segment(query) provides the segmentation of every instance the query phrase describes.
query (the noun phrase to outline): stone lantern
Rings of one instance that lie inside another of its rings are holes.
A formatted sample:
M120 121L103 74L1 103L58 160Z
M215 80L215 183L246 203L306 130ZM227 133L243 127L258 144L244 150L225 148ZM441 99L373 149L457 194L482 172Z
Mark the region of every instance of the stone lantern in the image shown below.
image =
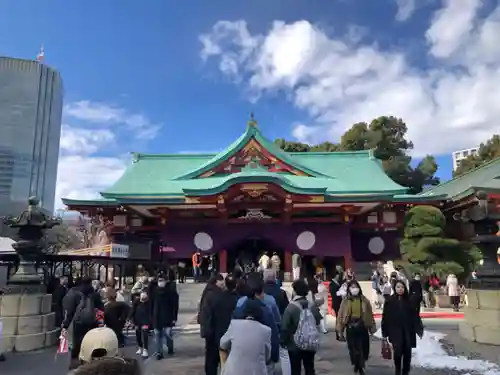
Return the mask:
M59 330L54 328L55 314L51 311L52 295L46 294L42 280L36 269L35 262L41 258L43 248L42 241L45 231L59 224L59 222L44 214L38 206L39 202L37 198L31 197L28 202L28 208L17 217L4 218L4 223L10 227L17 230L18 241L12 245L19 258L19 265L17 271L9 280L6 288L0 300L0 315L3 328L2 333L3 348L0 344L0 353L14 351L21 352L35 350L56 344Z
M467 306L465 310L464 319L459 325L459 331L461 336L466 339L480 343L492 345L500 345L500 253L500 228L499 215L488 199L488 194L479 191L476 196L478 205L469 209L468 216L474 222L476 235L470 239L481 249L483 259L476 273L477 279L472 281L470 287L467 291Z

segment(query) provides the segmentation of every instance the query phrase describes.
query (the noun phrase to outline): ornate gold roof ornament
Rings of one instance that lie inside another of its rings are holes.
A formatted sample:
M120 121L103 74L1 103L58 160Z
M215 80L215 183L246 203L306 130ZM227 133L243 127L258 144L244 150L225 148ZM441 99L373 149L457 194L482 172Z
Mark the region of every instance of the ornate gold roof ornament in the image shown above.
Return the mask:
M254 117L254 113L253 110L250 114L250 119L247 124L250 127L257 127L258 124Z

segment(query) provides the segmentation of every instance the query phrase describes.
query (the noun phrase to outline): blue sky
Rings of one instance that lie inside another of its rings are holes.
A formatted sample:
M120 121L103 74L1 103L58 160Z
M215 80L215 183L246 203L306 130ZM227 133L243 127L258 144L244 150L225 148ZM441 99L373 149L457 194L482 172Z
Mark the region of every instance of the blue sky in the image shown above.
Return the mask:
M435 0L352 0L308 1L294 0L214 1L188 0L181 2L162 0L66 1L0 0L0 55L34 59L42 42L45 48L45 62L61 72L65 88L65 109L59 175L58 195L86 198L110 184L122 173L130 151L158 153L219 151L242 133L249 114L253 110L265 135L272 139L279 137L312 142L327 140L335 141L350 124L386 114L400 116L407 121L416 157L431 153L438 155L441 176L446 179L451 175L450 151L474 146L492 135L500 110L497 103L486 98L500 94L500 76L497 72L500 56L498 44L491 41L490 35L500 35L498 1L465 0L459 8L454 2Z

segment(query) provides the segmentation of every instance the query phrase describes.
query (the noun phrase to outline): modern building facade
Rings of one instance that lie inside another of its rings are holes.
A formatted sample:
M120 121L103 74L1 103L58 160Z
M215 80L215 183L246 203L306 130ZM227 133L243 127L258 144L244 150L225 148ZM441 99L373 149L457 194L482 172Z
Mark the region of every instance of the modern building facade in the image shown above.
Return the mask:
M0 57L0 215L16 214L27 206L27 198L32 195L38 196L42 207L49 212L53 212L55 195L63 103L63 87L60 75L56 70L35 61L4 57Z
M453 152L452 156L453 164L453 168L454 172L460 165L460 162L464 159L471 155L477 155L478 151L478 147L473 147L475 148L471 148L457 151Z

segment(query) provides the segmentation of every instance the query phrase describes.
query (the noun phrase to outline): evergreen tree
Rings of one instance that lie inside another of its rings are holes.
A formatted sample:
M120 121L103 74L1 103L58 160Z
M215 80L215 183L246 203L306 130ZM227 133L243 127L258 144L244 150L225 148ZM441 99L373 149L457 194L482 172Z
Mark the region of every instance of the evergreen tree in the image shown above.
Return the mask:
M429 155L422 159L416 167L411 166L412 157L407 153L413 148L413 143L406 139L407 125L403 120L392 116L382 116L372 120L369 124L362 122L354 124L350 129L345 132L338 144L327 142L312 146L298 142L290 142L283 139L278 139L274 142L284 150L290 152L315 152L356 151L372 149L376 158L381 160L387 175L398 184L409 188L409 193L415 194L421 192L426 186L437 185L440 180L435 176L438 166L433 156Z
M402 259L401 264L411 272L418 272L425 273L436 272L440 277L444 277L450 273L465 277L474 269L482 258L480 250L472 243L446 237L445 233L446 219L441 210L432 206L417 206L408 211L405 218L404 237L400 244Z

